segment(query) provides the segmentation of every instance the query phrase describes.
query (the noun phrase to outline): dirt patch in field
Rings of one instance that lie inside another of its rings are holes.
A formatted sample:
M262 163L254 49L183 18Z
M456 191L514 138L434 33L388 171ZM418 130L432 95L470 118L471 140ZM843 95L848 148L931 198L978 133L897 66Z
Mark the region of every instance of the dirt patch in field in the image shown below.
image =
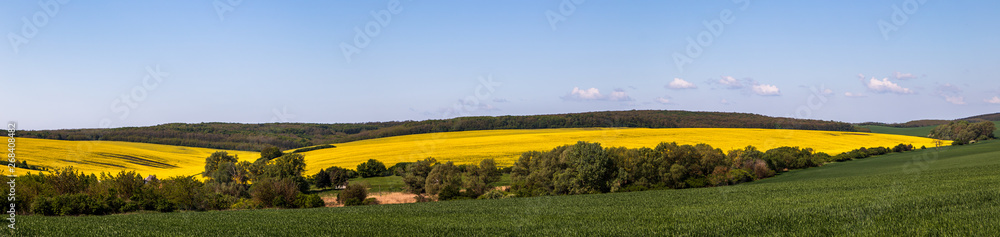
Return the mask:
M382 192L376 193L369 194L369 198L376 198L380 204L391 204L412 203L416 202L416 195L407 193L399 192ZM322 198L326 204L327 207L339 207L344 205L337 203L337 199L336 196L324 196Z

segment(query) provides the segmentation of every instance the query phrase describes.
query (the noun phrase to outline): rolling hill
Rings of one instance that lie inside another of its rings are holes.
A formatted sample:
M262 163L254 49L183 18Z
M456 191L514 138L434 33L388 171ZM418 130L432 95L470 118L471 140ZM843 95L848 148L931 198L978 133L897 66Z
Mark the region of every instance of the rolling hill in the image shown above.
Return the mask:
M213 149L127 142L103 141L65 141L45 139L23 138L17 138L17 156L33 165L39 165L52 169L71 166L85 173L96 173L105 172L116 173L122 170L134 170L143 175L154 174L161 178L173 176L188 176L198 174L204 170L205 160L212 153L220 150ZM252 162L260 157L259 152L234 151L228 150L230 154L236 154L240 160L246 160Z
M324 124L296 123L245 124L231 123L168 124L146 127L132 127L105 129L80 129L24 131L20 135L24 137L63 140L98 140L135 142L235 150L258 151L266 146L276 146L282 149L290 149L320 144L338 143L394 136L440 132L507 129L579 128L596 127L673 128L776 128L839 131L852 131L853 125L841 122L770 117L756 114L739 113L639 110L542 115L481 117L463 117L439 120Z
M854 236L995 236L1000 233L1000 171L1000 141L988 141L979 144L899 153L793 171L768 179L732 186L707 188L564 196L554 196L489 200L472 200L331 208L161 213L71 217L19 216L18 234L46 236L70 233L83 236L130 235L148 235L148 230L175 235L205 236L210 235L292 235L296 236L339 235L385 236L389 235L428 236L534 235L543 236L640 236L644 235L731 236L751 235Z
M494 158L500 165L509 166L525 151L545 150L579 141L599 142L605 146L644 147L654 147L661 142L677 142L681 144L706 143L725 150L753 145L763 150L783 146L807 147L833 155L862 147L893 146L901 143L933 147L933 139L906 136L848 132L776 129L679 128L675 129L618 128L579 128L575 129L532 129L468 131L407 135L334 144L336 147L303 152L307 165L307 173L314 173L320 169L335 165L348 168L352 168L369 159L377 159L389 166L399 162L412 162L432 156L442 162L451 161L459 164L476 163L485 158ZM97 141L64 141L43 139L21 138L18 142L20 155L34 165L40 165L53 168L71 165L85 172L135 170L143 174L155 174L161 177L177 175L195 175L204 168L204 161L215 149L123 142ZM258 152L224 150L238 155L241 160L253 161L260 156Z

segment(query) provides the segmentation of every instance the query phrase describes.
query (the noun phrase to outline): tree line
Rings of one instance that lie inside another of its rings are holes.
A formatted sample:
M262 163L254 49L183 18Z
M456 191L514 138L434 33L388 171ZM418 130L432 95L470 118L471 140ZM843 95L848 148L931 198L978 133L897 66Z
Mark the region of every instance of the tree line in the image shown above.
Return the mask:
M16 177L18 196L9 202L18 207L17 212L24 214L53 215L99 215L140 211L150 211L171 212L177 210L197 211L212 210L270 208L308 208L325 206L324 202L318 195L305 193L309 188L309 181L302 174L305 168L304 157L300 154L283 154L276 146L261 151L261 157L254 162L238 161L237 157L224 152L215 152L206 158L204 171L200 174L204 181L194 176L178 176L161 179L151 176L144 177L133 171L123 171L116 173L85 174L70 167L61 168L49 173L28 174Z
M994 122L987 121L975 123L971 123L967 121L961 120L941 125L933 129L929 136L932 138L946 140L953 140L952 145L963 145L978 141L986 140L995 138L994 132L996 128Z
M523 153L511 169L511 185L509 192L517 196L566 195L648 190L653 189L675 189L730 185L754 181L792 170L819 166L829 162L866 158L871 156L913 150L912 145L901 144L891 148L884 147L862 148L834 156L807 148L781 147L763 151L751 146L726 152L706 144L690 145L679 145L675 143L660 143L654 148L633 148L615 147L603 148L600 144L581 141L573 145L560 146L549 151L534 151Z
M858 128L850 124L841 122L771 117L755 114L737 113L648 110L631 110L546 115L481 117L464 117L436 120L325 124L287 123L247 124L232 123L166 124L148 127L130 127L106 129L80 129L24 131L22 137L67 140L102 140L136 142L223 149L257 151L269 146L275 146L284 150L321 144L338 143L393 136L439 132L503 129L579 128L594 127L675 128L754 128L844 131L854 131Z

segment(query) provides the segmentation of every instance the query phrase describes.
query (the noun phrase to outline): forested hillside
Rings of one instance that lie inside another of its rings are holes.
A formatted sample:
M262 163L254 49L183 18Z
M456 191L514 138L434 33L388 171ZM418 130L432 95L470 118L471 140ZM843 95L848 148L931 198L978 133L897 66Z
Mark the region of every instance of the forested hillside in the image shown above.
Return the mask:
M614 111L545 115L482 117L465 117L437 120L326 124L296 123L243 124L235 123L166 124L147 127L132 127L105 129L81 129L26 131L22 133L23 137L65 140L101 140L138 142L223 149L255 151L270 145L288 149L320 144L337 143L392 136L438 132L498 129L577 128L588 127L682 128L768 128L843 131L853 131L853 125L842 122L769 117L755 114L739 113L673 111L649 110L634 110L630 111Z
M1000 113L995 113L991 114L987 114L974 116L953 120L933 120L929 119L921 120L915 120L903 123L892 123L872 122L868 122L857 124L863 126L880 126L902 128L910 128L931 126L935 126L947 124L954 121L966 121L971 123L989 121L1000 121Z

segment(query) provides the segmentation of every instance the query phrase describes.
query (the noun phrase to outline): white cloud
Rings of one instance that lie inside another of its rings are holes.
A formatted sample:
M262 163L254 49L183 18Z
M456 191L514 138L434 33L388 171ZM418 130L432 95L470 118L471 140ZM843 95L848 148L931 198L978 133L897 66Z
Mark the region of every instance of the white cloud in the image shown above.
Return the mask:
M632 100L623 90L617 89L613 92L612 92L608 98L608 100L615 101L630 101Z
M865 97L865 95L861 93L855 93L849 92L845 92L844 95L848 97Z
M572 97L574 97L580 99L599 99L603 98L598 89L594 88L592 88L585 90L581 90L577 87L574 87L570 95Z
M910 73L903 73L896 71L895 73L894 71L893 77L900 80L904 80L917 78L917 77Z
M824 89L821 93L824 95L830 95L834 93L833 90L829 89Z
M883 93L889 92L899 94L911 94L914 92L910 89L906 88L899 86L899 85L888 80L888 78L883 78L882 80L878 80L873 77L866 83L867 87L874 92Z
M768 85L764 84L765 85L755 85L751 88L756 94L764 96L773 96L780 95L780 91L776 86L772 85Z
M654 100L657 102L663 104L668 104L672 102L669 99L661 97L659 97Z
M945 100L953 104L960 105L966 104L964 101L964 97L960 96L945 96Z
M992 104L1000 104L1000 97L996 96L995 96L990 99L987 99L983 101Z
M718 82L730 88L735 89L741 88L744 86L743 85L740 81L736 79L731 76L723 76Z
M562 97L565 100L595 100L618 101L629 101L633 100L627 95L627 93L620 89L616 90L609 95L605 95L601 94L599 90L595 88L593 88L582 90L577 87L574 87L570 94Z
M671 81L667 87L673 89L693 89L698 87L692 83L689 82L679 78L675 78L672 82Z
M724 99L723 99L719 102L722 104L730 104L730 102L728 100Z

